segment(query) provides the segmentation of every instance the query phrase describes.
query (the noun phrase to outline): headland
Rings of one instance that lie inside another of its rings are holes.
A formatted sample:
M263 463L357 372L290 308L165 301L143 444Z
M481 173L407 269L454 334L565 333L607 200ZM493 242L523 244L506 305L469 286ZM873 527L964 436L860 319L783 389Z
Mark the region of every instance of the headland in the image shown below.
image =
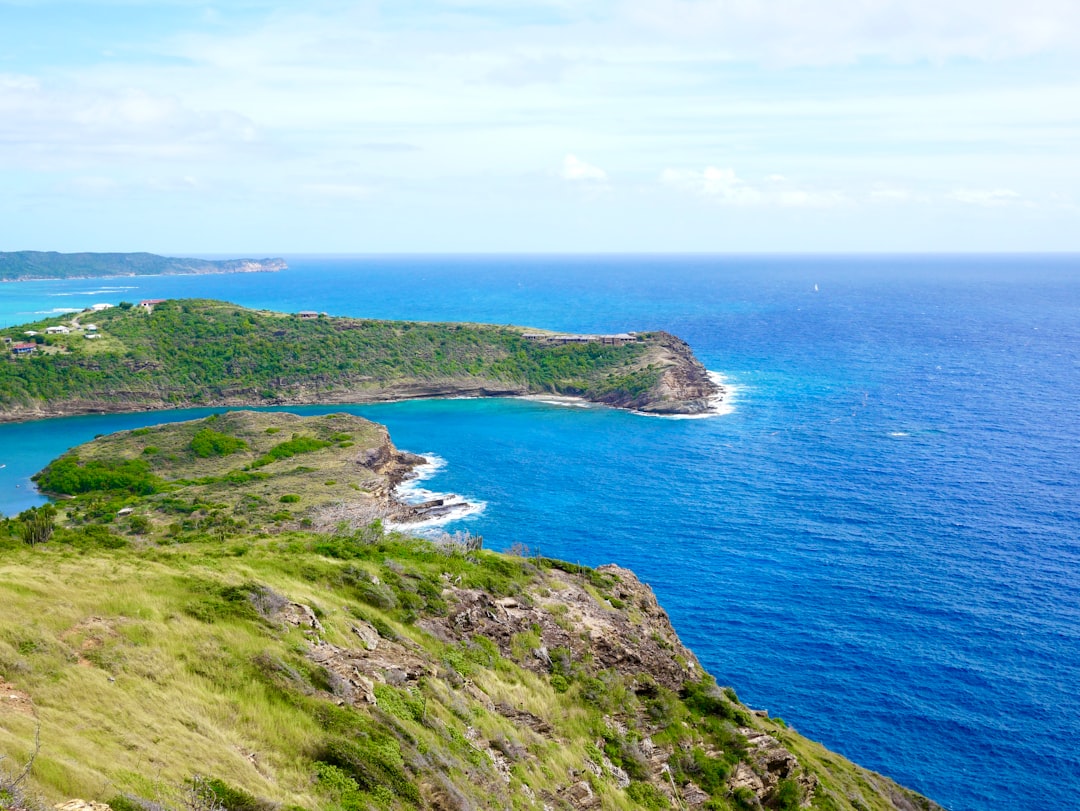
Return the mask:
M403 322L334 317L318 312L282 313L253 310L220 301L187 299L132 302L72 316L57 317L0 331L5 350L0 361L0 421L12 422L59 416L197 407L227 407L354 403L438 397L565 395L645 413L694 415L710 413L722 391L684 341L663 331L605 335L566 335L510 326L451 323Z

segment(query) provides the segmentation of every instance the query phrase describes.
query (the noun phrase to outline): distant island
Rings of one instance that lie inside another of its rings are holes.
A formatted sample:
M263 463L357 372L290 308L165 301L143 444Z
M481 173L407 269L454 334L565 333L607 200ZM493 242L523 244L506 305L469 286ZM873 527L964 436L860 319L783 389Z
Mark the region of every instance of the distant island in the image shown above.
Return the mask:
M548 395L571 396L650 414L708 414L723 393L685 342L665 332L574 335L507 326L454 323L404 322L335 317L313 311L289 314L247 309L227 302L200 299L132 301L0 330L0 423L59 416L213 406L255 406L369 402L434 397Z
M6 282L82 278L128 277L154 275L185 275L279 271L288 267L282 258L213 260L166 257L148 253L69 253L26 251L12 252L0 252L0 281Z

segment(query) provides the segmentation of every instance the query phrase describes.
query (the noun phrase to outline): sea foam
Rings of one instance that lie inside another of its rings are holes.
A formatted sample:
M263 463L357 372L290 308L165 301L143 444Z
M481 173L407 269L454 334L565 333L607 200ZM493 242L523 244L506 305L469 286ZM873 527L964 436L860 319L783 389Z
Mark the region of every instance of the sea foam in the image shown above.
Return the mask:
M414 469L412 477L399 485L394 492L395 497L406 504L418 504L441 499L449 510L443 514L426 520L407 522L386 522L387 529L406 530L422 534L426 531L436 530L451 522L477 517L483 513L487 506L486 502L479 500L469 500L457 494L434 491L422 486L423 482L430 480L446 467L446 460L433 453L418 454L425 459L425 463Z

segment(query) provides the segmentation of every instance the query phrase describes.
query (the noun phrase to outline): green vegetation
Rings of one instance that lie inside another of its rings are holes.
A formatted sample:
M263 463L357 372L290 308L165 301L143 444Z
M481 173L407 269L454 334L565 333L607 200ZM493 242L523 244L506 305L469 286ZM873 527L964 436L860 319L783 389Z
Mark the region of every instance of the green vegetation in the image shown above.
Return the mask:
M203 420L124 432L83 445L50 465L40 478L71 482L72 498L0 522L0 685L14 700L0 705L0 799L34 809L12 774L28 763L26 785L54 802L72 797L108 798L113 811L224 809L232 811L590 807L620 811L682 807L696 794L699 807L795 809L806 800L822 811L883 811L937 807L750 711L701 671L632 574L608 567L597 570L546 558L495 554L467 534L425 540L386 530L382 521L340 522L318 532L289 517L270 524L282 503L303 509L325 491L329 470L344 482L333 498L365 498L343 484L360 474L371 488L387 486L379 474L357 471L356 454L377 450L395 456L382 427L345 414L303 419L289 414L234 412ZM191 442L206 431L244 443L230 454L201 456ZM256 473L241 469L300 439L306 466L281 453ZM757 791L732 782L749 774L763 783ZM784 754L762 757L761 735ZM139 493L138 476L154 483L153 491ZM50 526L28 543L28 526ZM799 761L773 773L791 752ZM340 448L346 433L358 449Z
M241 530L252 532L316 526L335 531L341 519L358 514L365 525L391 508L369 493L380 488L381 476L355 462L357 451L375 453L406 470L414 461L394 462L398 453L390 444L385 429L361 418L343 414L307 419L284 413L230 412L195 421L126 431L80 446L56 460L34 478L45 492L72 497L62 503L67 523L80 527L103 523L119 533L175 542L200 538L217 538ZM300 454L318 465L296 466L292 460ZM348 448L334 441L347 433L352 439ZM352 506L341 517L334 510L344 502ZM291 440L277 441L280 431L288 430Z
M227 456L246 448L247 444L242 440L213 430L209 428L204 428L196 433L192 439L190 445L191 450L197 457L204 458L215 456ZM153 448L153 452L157 453L158 449L148 445L143 451L144 455Z
M0 410L16 418L26 409L64 406L69 412L88 402L124 410L244 401L253 404L284 402L319 402L329 398L362 400L389 394L402 396L463 391L567 394L615 404L639 405L648 401L663 372L674 363L664 354L669 336L645 334L638 341L616 346L596 342L561 344L525 339L519 328L464 324L396 322L339 318L302 319L291 315L250 310L211 300L174 300L146 308L113 308L93 315L100 339L89 341L77 330L68 335L38 335L42 345L34 356L0 356ZM27 327L39 332L70 319L57 318L0 331L0 335L22 341ZM216 446L209 435L198 445L204 453L236 452Z
M331 441L321 440L311 437L297 436L292 439L274 446L265 454L254 461L251 466L255 468L260 467L298 455L308 453L329 447L335 443Z
M257 265L266 270L280 270L286 266L282 259L247 260L212 260L172 258L145 253L67 253L28 251L0 252L0 281L72 278L233 272L256 269Z
M126 492L135 495L148 495L159 491L162 483L151 472L149 463L141 459L99 460L82 461L74 453L57 460L35 478L42 490L52 494L73 495L94 492Z

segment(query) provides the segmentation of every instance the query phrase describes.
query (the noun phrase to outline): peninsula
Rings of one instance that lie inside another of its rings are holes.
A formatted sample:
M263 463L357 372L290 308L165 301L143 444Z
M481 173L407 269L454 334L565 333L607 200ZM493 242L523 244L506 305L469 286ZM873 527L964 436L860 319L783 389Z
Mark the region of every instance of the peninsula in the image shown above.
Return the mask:
M283 413L232 412L196 421L126 431L74 448L36 476L40 486L64 499L0 523L0 592L5 622L0 638L0 806L35 810L46 806L98 811L315 809L629 809L885 811L941 811L934 803L811 742L779 719L743 705L732 688L721 688L680 640L649 587L615 564L593 569L528 553L496 554L468 533L422 540L387 530L388 521L408 520L409 506L396 501L397 486L424 460L396 449L382 426L345 414L305 418Z
M154 300L117 306L0 330L0 421L21 421L45 417L203 406L255 406L369 402L412 398L558 394L655 414L707 414L722 392L684 342L665 332L571 335L507 326L452 323L402 322L333 317L314 312L288 314L253 310L214 300Z
M279 271L288 267L282 258L213 260L165 257L147 253L69 253L26 251L12 252L0 252L0 281L8 282L57 279L127 277L151 275L177 275Z

